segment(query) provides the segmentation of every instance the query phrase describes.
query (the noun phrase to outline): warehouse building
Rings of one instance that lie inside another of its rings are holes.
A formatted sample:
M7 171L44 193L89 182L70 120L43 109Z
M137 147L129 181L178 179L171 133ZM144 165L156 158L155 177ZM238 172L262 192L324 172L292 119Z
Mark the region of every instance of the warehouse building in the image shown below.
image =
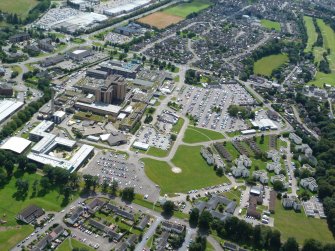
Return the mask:
M73 51L69 53L68 54L68 55L71 59L76 61L80 61L89 56L92 54L91 50L79 49Z
M23 102L8 100L4 100L0 101L0 123L1 123L7 119L9 117L14 114L17 110L21 108L24 104Z

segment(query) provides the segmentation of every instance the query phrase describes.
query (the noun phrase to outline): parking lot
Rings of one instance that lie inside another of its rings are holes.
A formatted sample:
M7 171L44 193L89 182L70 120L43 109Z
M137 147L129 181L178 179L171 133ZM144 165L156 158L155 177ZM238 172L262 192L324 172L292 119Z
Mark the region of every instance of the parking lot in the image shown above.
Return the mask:
M163 150L167 150L169 149L171 145L171 141L170 136L169 134L164 134L164 135L158 132L157 131L157 130L152 127L146 126L148 127L141 128L137 134L137 140L143 143L149 144L152 148L153 147L159 148Z
M242 105L252 105L255 101L253 98L244 88L237 84L231 84L229 85L222 85L221 89L216 88L214 89L207 89L189 86L185 88L181 97L177 100L183 107L183 114L189 114L198 119L198 126L215 130L224 131L234 131L247 129L247 126L243 120L230 117L227 111L228 107L233 104ZM218 110L214 108L221 108Z

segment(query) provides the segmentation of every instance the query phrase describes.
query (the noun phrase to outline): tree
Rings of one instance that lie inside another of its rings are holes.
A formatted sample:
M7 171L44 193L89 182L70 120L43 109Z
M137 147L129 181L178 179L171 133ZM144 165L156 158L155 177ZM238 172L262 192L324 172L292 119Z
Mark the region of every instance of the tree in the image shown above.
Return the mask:
M114 179L111 185L110 190L111 195L115 196L118 189L118 182L115 180Z
M101 188L102 193L107 193L108 189L108 185L109 187L107 180L103 180L103 182Z
M283 183L281 181L277 180L273 182L273 187L275 191L282 191L284 188Z
M190 226L193 227L197 226L198 225L199 215L199 209L197 208L193 208L190 213L189 220Z
M285 251L299 251L299 245L296 240L295 238L291 237L290 236L284 244L283 243L282 250Z
M127 187L123 189L122 194L122 200L130 202L134 199L135 195L134 188L132 187Z
M193 242L192 243L189 248L190 251L204 251L206 250L206 246L207 242L205 237L197 236L195 241Z
M26 164L26 168L27 172L32 173L36 172L37 168L37 165L34 163L30 162Z
M260 144L264 144L264 134L262 134L260 140Z
M274 230L272 233L272 235L270 239L270 246L271 250L273 250L278 251L281 247L281 235L279 231L278 230Z
M201 214L199 218L199 220L198 224L199 228L205 231L208 231L210 227L210 225L213 219L212 216L209 211L205 210L201 213Z
M5 172L4 168L0 167L0 186L4 185L5 181L6 183L7 178L6 171Z
M317 241L313 239L308 239L306 240L305 240L302 250L303 251L322 251L322 246L321 242Z
M224 172L222 167L220 167L216 169L216 173L220 178L222 176Z
M85 181L84 189L86 190L90 190L91 188L92 187L93 187L95 183L94 176L88 174L84 174L86 175L83 175L84 183Z
M163 207L163 213L168 216L172 216L173 215L174 207L174 203L171 201L167 201L163 204L162 209Z

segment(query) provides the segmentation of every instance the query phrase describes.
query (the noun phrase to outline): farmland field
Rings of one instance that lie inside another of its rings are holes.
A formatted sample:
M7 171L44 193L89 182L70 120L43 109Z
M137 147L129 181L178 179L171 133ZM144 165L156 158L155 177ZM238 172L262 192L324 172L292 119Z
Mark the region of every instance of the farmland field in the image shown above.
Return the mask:
M278 68L282 65L285 64L288 60L288 56L285 54L278 54L276 55L272 55L265 57L262 58L254 63L254 70L255 74L263 75L264 76L271 76L272 71Z
M190 14L195 12L195 13L207 8L212 5L211 4L210 1L202 0L197 0L187 3L178 4L178 5L170 7L162 11L163 12L168 14L185 18Z
M281 30L281 26L279 22L269 20L265 19L262 19L261 21L261 25L266 28L269 29L273 30L271 29L273 29L277 31L280 31Z
M173 24L175 24L183 20L184 18L177 16L176 16L161 12L156 12L149 15L139 19L137 21L141 23L151 25L149 26L155 27L159 29L163 29Z
M0 10L6 12L10 13L14 13L18 14L21 18L25 18L30 10L37 5L38 1L36 0L1 0L0 3Z

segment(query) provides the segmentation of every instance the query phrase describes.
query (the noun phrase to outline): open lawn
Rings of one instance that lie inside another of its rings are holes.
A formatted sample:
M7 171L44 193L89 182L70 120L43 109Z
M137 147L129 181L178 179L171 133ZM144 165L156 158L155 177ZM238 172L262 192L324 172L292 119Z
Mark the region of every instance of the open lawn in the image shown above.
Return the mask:
M177 134L179 133L184 123L185 122L183 118L179 118L177 123L174 125L173 126L171 132Z
M200 146L193 147L182 145L180 145L172 161L175 166L182 169L182 173L176 173L172 172L171 167L168 163L147 158L141 159L145 164L145 173L151 180L160 186L161 190L161 194L175 193L180 192L186 192L193 189L198 189L212 185L224 183L230 181L225 177L218 177L215 173L212 167L207 165L207 164L200 154Z
M163 13L166 13L172 15L178 16L184 18L186 18L189 14L198 12L209 7L211 5L210 1L204 0L193 0L195 1L184 3L178 4L174 6L170 7L167 8L163 10Z
M153 27L155 27L159 29L163 29L171 25L178 23L183 20L184 20L184 18L174 15L167 14L167 13L160 12L156 12L141 18L137 20L138 22L149 25Z
M281 30L281 26L279 22L273 21L266 19L261 19L261 25L266 28L269 29L279 31Z
M275 55L272 55L264 57L254 63L254 70L255 74L256 74L269 77L271 76L272 71L278 68L282 65L286 63L288 60L288 56L285 54L279 54Z
M18 14L21 18L25 18L28 14L29 10L30 10L36 6L38 2L37 0L1 0L0 3L0 10L4 12L10 13L14 13Z
M60 211L62 207L63 199L56 190L52 190L46 194L42 194L39 187L38 195L32 198L32 189L31 187L35 180L39 180L41 176L37 174L25 174L23 175L17 172L16 171L15 176L10 181L10 182L0 189L0 216L2 220L6 221L6 223L1 225L4 228L0 228L0 250L7 250L19 241L25 238L33 229L32 227L25 225L21 225L15 221L15 216L28 205L34 204L41 207L47 211ZM16 194L16 186L15 188L16 177L29 181L30 188L28 194L26 198L22 198L21 195Z
M312 238L320 241L324 243L334 243L334 239L331 233L328 228L326 220L311 218L306 217L305 212L296 213L292 210L285 210L282 206L280 200L276 200L276 208L274 216L275 220L274 223L275 227L281 232L283 239L287 239L289 237L295 237L300 244L304 244L303 243L305 239Z
M19 225L16 227L7 227L3 229L1 227L0 234L0 250L10 250L10 248L14 246L19 242L25 238L30 234L33 232L34 228L30 225Z
M332 73L328 74L323 73L321 72L317 72L315 79L309 82L309 85L314 85L322 88L324 84L329 84L333 86L335 86L335 33L330 26L326 24L323 20L319 19L317 19L317 23L323 37L323 47L315 47L313 51L314 56L317 63L321 61L323 57L323 53L327 51L328 50L330 50L330 54L327 57Z
M206 129L190 126L189 125L187 129L185 132L183 140L186 143L191 143L204 142L214 140L224 139L224 137L221 133L214 131Z
M91 251L96 250L92 248L72 238L68 238L55 250L60 251L69 251L74 249L75 248L85 249L86 250Z
M314 85L321 88L325 85L323 84L331 84L329 85L335 86L335 72L330 74L326 74L322 72L317 72L316 77L315 75L315 79L307 83L310 85Z
M308 38L307 45L305 49L305 52L310 52L312 51L312 47L314 43L315 43L317 39L317 35L313 21L312 17L306 16L304 16L304 22L307 32Z
M150 147L148 151L145 153L152 156L161 157L165 157L169 154L169 150L163 150L160 148L154 147Z

